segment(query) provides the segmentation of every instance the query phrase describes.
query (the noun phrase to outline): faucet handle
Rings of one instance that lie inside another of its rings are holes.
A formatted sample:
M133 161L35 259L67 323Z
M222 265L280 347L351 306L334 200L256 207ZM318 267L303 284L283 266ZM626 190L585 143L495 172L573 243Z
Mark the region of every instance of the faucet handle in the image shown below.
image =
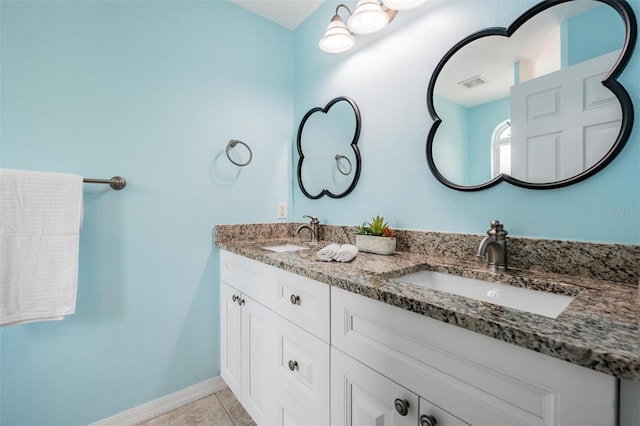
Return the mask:
M504 238L508 233L508 231L504 230L504 225L499 222L501 221L497 220L492 220L491 225L491 229L487 231L487 234L495 239L499 237L500 237Z
M319 222L317 216L308 215L304 215L303 218L309 218L311 224L319 224Z

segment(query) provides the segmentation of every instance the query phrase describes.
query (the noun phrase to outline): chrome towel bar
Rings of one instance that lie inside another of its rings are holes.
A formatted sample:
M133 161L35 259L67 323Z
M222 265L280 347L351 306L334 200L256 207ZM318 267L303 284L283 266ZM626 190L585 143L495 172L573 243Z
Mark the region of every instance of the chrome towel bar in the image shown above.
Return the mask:
M123 189L126 185L126 181L123 177L115 176L110 179L101 179L83 178L83 182L87 183L91 183L108 184L115 190L119 190Z

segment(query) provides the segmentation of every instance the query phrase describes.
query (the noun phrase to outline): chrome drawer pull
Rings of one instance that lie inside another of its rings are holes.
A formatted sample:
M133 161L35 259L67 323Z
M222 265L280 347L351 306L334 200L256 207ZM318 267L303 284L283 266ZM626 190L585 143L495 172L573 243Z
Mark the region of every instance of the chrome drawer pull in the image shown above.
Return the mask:
M420 418L420 426L434 426L438 423L437 422L435 417L431 415L422 415Z
M296 305L300 305L300 297L301 296L292 294L290 297L290 300L292 304Z
M289 369L292 371L296 370L298 368L298 364L297 361L289 360L288 365Z
M394 403L396 411L402 416L406 416L408 414L409 402L405 399L401 399L397 398L399 399L395 399Z

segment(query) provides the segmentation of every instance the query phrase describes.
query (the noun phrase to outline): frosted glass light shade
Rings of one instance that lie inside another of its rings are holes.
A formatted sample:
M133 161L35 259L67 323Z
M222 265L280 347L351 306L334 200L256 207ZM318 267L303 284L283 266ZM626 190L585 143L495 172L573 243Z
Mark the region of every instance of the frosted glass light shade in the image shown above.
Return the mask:
M383 0L383 4L390 9L398 11L405 10L409 10L417 7L423 4L427 0Z
M383 11L377 0L359 0L354 12L349 18L347 24L350 31L355 34L369 34L380 30L388 24L389 20L389 15Z
M319 44L320 49L328 53L340 53L349 50L355 43L355 39L351 34L345 25L344 22L340 16L336 14L332 19L328 26L324 36L320 39Z

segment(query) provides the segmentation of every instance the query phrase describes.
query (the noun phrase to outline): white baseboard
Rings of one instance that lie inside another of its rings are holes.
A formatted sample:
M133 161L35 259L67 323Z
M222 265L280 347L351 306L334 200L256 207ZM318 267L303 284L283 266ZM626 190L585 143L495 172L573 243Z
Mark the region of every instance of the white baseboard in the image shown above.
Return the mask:
M186 404L190 403L224 389L227 385L220 376L213 378L152 401L133 408L97 422L93 423L93 426L112 426L135 425L167 413Z

